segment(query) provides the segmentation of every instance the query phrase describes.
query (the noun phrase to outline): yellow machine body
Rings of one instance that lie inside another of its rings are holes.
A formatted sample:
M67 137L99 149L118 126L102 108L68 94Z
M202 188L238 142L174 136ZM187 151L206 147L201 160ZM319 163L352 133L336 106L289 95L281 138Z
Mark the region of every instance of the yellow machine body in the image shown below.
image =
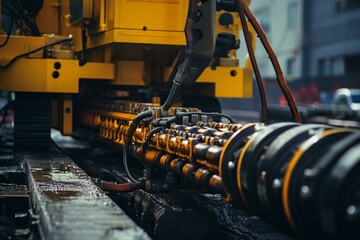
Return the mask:
M78 93L79 89L79 79L95 79L112 80L114 77L114 65L112 64L89 62L86 67L80 67L77 60L59 59L19 59L5 71L1 73L1 80L0 91L30 92L57 93ZM59 70L56 66L60 66Z
M89 26L88 37L88 46L89 63L82 67L76 66L75 61L65 61L64 68L57 82L51 77L52 61L42 60L14 64L8 69L0 69L0 76L2 80L0 87L1 91L78 93L78 89L76 85L81 78L105 80L114 79L113 83L119 85L126 85L145 86L150 85L153 80L147 66L148 62L155 62L163 68L158 80L163 81L169 68L180 48L186 45L184 27L187 15L188 1L172 0L102 0L98 1L83 1L93 5L94 18ZM236 57L236 51L231 51L229 60L217 67L215 71L208 68L198 80L202 82L216 83L217 91L215 97L251 97L251 95L235 91L231 94L221 94L232 87L234 82L248 89L247 93L252 92L251 74L241 74L248 71L239 67L239 63ZM53 3L45 1L44 5L38 16L39 28L44 29L45 33L72 34L74 38L74 48L76 52L81 50L81 37L79 33L79 27L69 25L70 13L69 0L60 0ZM12 36L6 47L0 49L0 60L5 63L18 54L26 52L46 44L46 37ZM233 33L238 38L241 27L237 13L232 13L235 22L229 26L216 25L216 33L225 32ZM29 55L28 58L43 59L42 51ZM36 79L39 83L25 79L17 74L22 74L28 77ZM234 70L240 73L234 76L227 73ZM217 20L223 12L221 11L217 13ZM96 65L91 64L91 62L104 63ZM4 40L5 34L0 39ZM60 58L56 61L64 61ZM44 69L43 73L40 69Z
M222 67L218 67L214 70L208 67L199 78L198 81L200 83L215 83L215 96L223 98L234 98L234 96L241 98L251 98L253 93L252 84L252 70L238 67L232 67L224 66Z
M183 30L187 15L188 1L172 0L171 1L165 0L160 1L148 0L109 0L105 1L100 1L98 19L95 19L95 23L89 32L92 36L90 42L90 47L96 47L106 45L104 44L119 43L154 44L182 46L186 44Z
M49 34L54 34L58 37L65 37L72 33L73 39L73 46L69 50L61 52L56 56L45 56L43 50L19 59L6 69L0 69L0 91L76 94L79 92L79 83L80 79L107 81L111 84L121 86L148 86L165 84L178 54L180 49L186 45L184 30L188 8L188 1L174 0L111 0L83 1L83 4L92 4L92 9L85 6L83 10L86 17L93 11L92 19L88 21L87 44L87 50L88 62L83 66L79 66L78 61L73 57L81 51L81 24L70 24L71 12L69 0L60 0L56 1L44 1L44 5L37 18L37 22L41 32L48 35L39 37L11 35L7 45L0 49L0 64L4 65L15 56L45 45L49 40ZM217 66L208 67L199 78L198 82L215 85L215 91L208 92L204 89L203 94L213 97L234 98L252 98L252 82L251 65L247 62L244 68L239 67L239 61L236 56L236 51L232 50L227 59L222 59ZM233 24L226 26L216 24L216 33L225 32L231 33L238 37L241 29L238 13L230 13L234 20ZM69 114L63 114L63 106L71 104L69 96L65 98L60 97L56 116L62 119L52 122L71 124ZM71 127L63 126L67 133L71 133ZM217 21L224 11L216 12ZM0 41L5 40L6 34L0 35ZM255 35L252 42L255 43Z

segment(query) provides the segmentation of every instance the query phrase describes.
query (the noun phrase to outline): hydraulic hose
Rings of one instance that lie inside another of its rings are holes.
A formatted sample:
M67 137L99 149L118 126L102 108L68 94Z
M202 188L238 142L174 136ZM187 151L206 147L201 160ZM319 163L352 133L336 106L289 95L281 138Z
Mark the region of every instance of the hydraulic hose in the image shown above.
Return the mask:
M129 170L128 165L128 149L134 133L137 127L140 123L140 122L146 118L152 117L153 113L151 110L146 110L146 111L139 113L134 119L130 125L126 136L123 152L123 161L124 169L131 182L136 183L138 183L138 180L133 177Z
M240 18L246 43L247 48L249 56L251 61L255 76L258 87L259 92L261 101L261 110L262 122L266 124L268 124L268 114L267 103L266 94L263 83L261 75L259 69L251 43L251 38L247 24L246 17L245 19L244 5L246 5L242 0L238 0L236 1Z
M191 61L187 58L185 58L184 62L174 71L177 71L174 77L172 86L169 94L162 108L164 111L168 111L171 106L173 103L179 91L180 87L186 76L187 71ZM186 48L189 49L193 48L194 43L193 30L197 12L197 5L198 1L196 0L190 0L187 19L185 25L185 31L184 29L187 44Z
M249 21L254 28L264 47L269 56L276 74L279 86L281 89L288 103L294 120L297 122L301 123L301 117L296 105L295 101L291 93L287 84L280 65L275 53L270 44L261 26L249 8L246 4L244 0L237 0L238 4L241 1L244 8L245 15L246 15Z
M178 93L181 85L174 81L171 89L165 102L162 107L162 109L167 112L173 103Z
M180 87L190 87L197 79L208 65L214 54L215 48L215 11L216 9L215 2L209 1L203 1L199 6L200 0L190 0L187 18L185 25L186 48L184 52L184 61L177 67L173 69L173 72L170 76L172 77L173 85L166 101L162 108L164 111L168 111L175 99ZM199 14L200 10L203 15ZM199 32L202 34L194 34Z

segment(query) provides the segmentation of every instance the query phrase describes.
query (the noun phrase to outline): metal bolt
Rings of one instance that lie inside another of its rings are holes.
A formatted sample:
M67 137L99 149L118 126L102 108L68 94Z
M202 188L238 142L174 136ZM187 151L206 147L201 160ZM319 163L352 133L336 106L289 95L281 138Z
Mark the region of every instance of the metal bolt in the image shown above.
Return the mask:
M308 177L313 175L313 171L310 169L305 169L304 171L304 175Z
M208 122L208 117L205 115L201 115L201 121L205 123Z
M355 218L358 214L358 210L356 206L352 205L348 206L346 210L347 214L347 216L350 221L355 219Z
M234 162L230 161L229 163L228 161L228 166L229 170L231 170L235 169L235 166Z
M277 179L275 179L274 178L273 183L272 185L274 189L279 189L280 188L282 184L281 180Z
M303 185L300 190L300 197L303 198L309 198L311 196L311 192L309 187L307 185Z
M192 125L196 125L197 121L198 121L198 117L195 115L191 115L191 121Z
M267 175L266 171L262 171L260 176L260 180L263 181L267 180L266 179L266 175ZM276 179L273 181L277 180L279 179ZM281 186L281 181L280 184ZM278 184L277 182L276 184Z
M312 129L308 131L309 135L315 135L317 133Z
M182 119L182 124L186 126L189 125L189 117L188 116L184 116Z

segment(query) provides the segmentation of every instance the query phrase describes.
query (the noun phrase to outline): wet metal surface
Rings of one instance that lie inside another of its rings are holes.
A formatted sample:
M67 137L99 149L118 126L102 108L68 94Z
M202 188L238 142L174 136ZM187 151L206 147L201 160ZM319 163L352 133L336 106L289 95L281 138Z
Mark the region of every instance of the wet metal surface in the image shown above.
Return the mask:
M11 152L12 150L12 146L6 146L10 144L4 144L0 139L0 183L26 185L25 170L23 162L19 161L15 157L13 153Z
M5 145L0 139L0 239L25 239L29 237L30 233L30 204L28 192L28 188L26 182L25 168L23 162L19 161L11 152L12 146L7 141Z
M27 162L30 191L35 213L38 214L41 231L44 239L149 239L146 233L133 222L116 204L94 185L88 176L75 164L67 157L61 154L33 154L24 154L24 158Z
M4 183L0 183L0 197L5 196L27 196L27 186L25 185L21 185Z

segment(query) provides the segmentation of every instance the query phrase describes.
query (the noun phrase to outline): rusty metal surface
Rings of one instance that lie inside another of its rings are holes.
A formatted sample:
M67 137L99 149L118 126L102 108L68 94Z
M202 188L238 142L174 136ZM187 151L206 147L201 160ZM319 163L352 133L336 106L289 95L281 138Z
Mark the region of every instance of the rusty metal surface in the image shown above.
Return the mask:
M149 239L148 235L131 220L116 204L94 185L89 177L74 163L67 157L61 154L33 154L24 154L24 158L27 162L29 186L35 213L38 214L41 234L44 239Z

